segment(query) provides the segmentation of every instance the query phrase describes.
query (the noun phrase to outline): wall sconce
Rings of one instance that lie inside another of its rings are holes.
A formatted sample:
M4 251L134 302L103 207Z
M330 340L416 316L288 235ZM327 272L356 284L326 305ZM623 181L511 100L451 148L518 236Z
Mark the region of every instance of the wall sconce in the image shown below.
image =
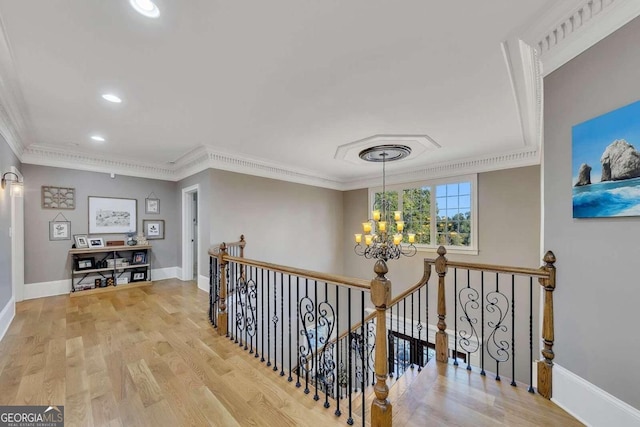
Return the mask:
M0 182L0 186L3 191L6 188L7 182L11 182L10 196L21 197L23 192L23 183L19 181L19 176L13 172L7 172L2 175ZM16 178L14 179L10 176L7 175L11 175Z

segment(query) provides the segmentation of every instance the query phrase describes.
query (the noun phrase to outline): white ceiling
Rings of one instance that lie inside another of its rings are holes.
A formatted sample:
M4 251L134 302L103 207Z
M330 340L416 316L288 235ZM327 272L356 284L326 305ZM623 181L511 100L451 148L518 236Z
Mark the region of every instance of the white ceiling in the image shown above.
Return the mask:
M10 54L20 114L24 118L23 148L70 154L84 153L83 159L117 159L169 169L199 148L338 182L354 181L378 172L378 165L356 164L334 157L339 146L379 134L426 135L442 147L393 165L390 172L406 171L454 161L538 148L526 135L527 113L516 102L518 84L500 45L544 14L547 0L437 1L418 0L226 1L199 0L181 1L156 0L162 16L154 20L135 13L127 0L0 0L0 16ZM110 104L99 97L107 91L123 97L123 104ZM104 136L108 142L99 145L89 140L92 133Z

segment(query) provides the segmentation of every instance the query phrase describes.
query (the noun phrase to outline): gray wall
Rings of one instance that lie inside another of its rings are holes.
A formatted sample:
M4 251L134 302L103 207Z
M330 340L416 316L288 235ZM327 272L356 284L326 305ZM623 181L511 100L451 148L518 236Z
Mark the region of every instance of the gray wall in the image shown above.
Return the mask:
M211 170L211 211L209 217L211 221L211 242L236 241L241 234L245 234L247 240L246 257L254 259L324 272L341 274L343 270L343 248L340 237L343 233L343 200L342 193L338 191L218 170Z
M165 181L124 176L118 175L113 179L107 174L33 165L24 165L25 189L24 209L25 213L25 284L70 279L71 262L68 253L74 240L49 241L49 222L60 212L70 221L72 234L88 234L88 196L97 196L131 198L138 199L138 229L142 229L142 219L163 219L165 223L165 239L152 241L151 259L153 268L176 267L177 252L177 241L179 234L178 209L175 202L176 183ZM49 185L76 188L76 210L42 209L41 204L41 185ZM160 200L160 214L145 215L145 199L152 191ZM107 240L122 240L127 238L124 234L102 236Z
M640 341L636 336L637 315L640 293L637 266L639 253L637 238L640 233L640 218L572 219L571 126L640 99L640 51L637 44L640 39L640 20L636 19L621 29L545 78L545 102L544 167L544 245L555 252L558 260L558 284L555 293L555 361L579 376L635 407L640 409L640 394L638 390L640 375L633 367L633 356L640 352ZM628 141L638 149L640 141Z
M11 246L11 239L9 236L9 229L11 222L11 200L9 186L4 190L0 190L0 312L12 297ZM10 171L10 167L14 166L22 172L22 166L4 138L0 135L0 175L6 172Z

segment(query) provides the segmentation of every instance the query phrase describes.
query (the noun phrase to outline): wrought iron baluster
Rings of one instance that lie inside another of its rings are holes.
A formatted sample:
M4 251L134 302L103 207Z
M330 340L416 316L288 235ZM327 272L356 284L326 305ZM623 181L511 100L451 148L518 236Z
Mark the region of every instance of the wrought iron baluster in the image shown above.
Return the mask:
M315 393L313 398L317 401L319 400L318 387L318 303L318 285L317 280L314 283L314 301L315 317L314 340L313 352L314 360L314 373Z
M367 352L367 349L365 345L365 299L364 292L360 290L361 296L361 331L362 341L361 362L363 373L361 380L361 391L362 389L361 398L362 420L366 420L365 411L366 411L365 396L366 395L365 390L365 381L366 372L365 368L366 364L365 360L365 356Z
M486 297L487 305L487 313L494 316L496 320L488 320L487 325L491 331L487 339L487 353L496 363L496 380L500 382L500 363L506 363L509 359L509 341L498 336L501 334L506 334L508 330L505 320L509 311L509 302L507 296L499 291L499 273L496 273L495 278L496 287L494 291L488 293Z
M515 354L515 275L511 274L511 291L512 303L511 318L512 340L512 347L511 345L512 353L512 378L511 385L516 387L515 370L516 363Z
M347 314L348 318L348 346L347 344L348 352L348 411L349 415L347 421L348 426L354 424L352 408L352 385L353 379L352 356L352 335L350 330L352 323L351 310L352 312L351 295L351 288L348 288L347 302L348 312Z
M458 353L457 349L458 343L458 331L457 333L458 319L457 311L458 303L457 298L455 298L454 303L454 337L456 337L454 340L454 363L453 361L454 366L459 366L458 359ZM458 271L457 266L454 270L454 295L458 296L458 289L457 291L458 282L457 273Z
M485 351L484 342L485 344L484 337L484 280L484 271L481 271L481 329L481 341L480 345L481 351L480 356L481 354L481 375L485 376L486 374L484 367L484 355Z
M301 366L300 362L301 358L300 345L300 335L301 331L300 318L300 301L301 303L300 294L300 277L296 277L296 290L297 288L296 297L296 320L297 324L296 335L296 361L297 359L296 375L297 379L295 384L297 388L301 387L300 378L300 372Z
M304 366L305 372L305 394L310 394L309 383L309 374L310 368L307 363L311 363L311 360L307 359L307 354L303 354L301 357L301 361L304 358L305 364L300 363L300 365ZM306 329L304 321L306 317L310 312L310 308L307 308L307 312L302 315L304 331L305 333L305 339L307 347L307 352L311 352L311 344L310 337ZM309 295L308 283L308 279L305 279L305 299L309 300L308 293ZM300 305L302 308L302 301Z
M399 361L400 353L399 354L400 346L400 341L401 340L396 337L395 341L396 343L396 353L394 361L395 366L396 370L396 380L400 377L401 373L400 372L400 365ZM400 305L396 304L397 309L396 324L396 332L399 333L400 331L399 325L400 315Z
M423 288L419 288L418 291L418 318L416 327L418 331L418 340L421 341L421 333L422 329L421 316L421 289ZM427 355L427 360L421 359L421 362L418 367L418 372L421 372L423 365L427 363L428 361L428 357Z
M271 348L271 323L268 319L266 327L267 327L267 361L266 366L271 366L270 352ZM271 297L270 294L271 288L270 275L268 270L266 274L267 278L267 317L271 315L270 304Z
M342 385L343 380L343 376L344 366L341 359L340 348L340 344L342 340L337 338L335 349L336 369L335 394L336 400L336 411L333 413L337 416L341 415L340 407L341 391L340 389ZM340 332L340 316L339 293L339 287L335 286L336 314L335 323L336 327L337 337ZM350 325L347 327L350 328Z
M292 345L291 339L292 341L291 333L292 329L291 324L291 293L292 289L291 284L291 275L288 275L288 315L288 326L289 344L288 348L289 364L289 371L288 382L293 382L292 373L292 352L291 343Z
M265 332L264 328L265 328L264 304L265 300L265 289L266 287L268 293L268 283L265 287L265 269L261 268L261 282L262 286L261 297L261 332L262 330L261 337L261 362L265 362L264 354ZM266 324L266 325L268 329L268 324ZM267 300L268 302L268 297Z
M411 328L411 338L415 338L414 333L413 327L414 323L414 296L415 292L412 292L411 295L411 324L410 322ZM412 348L414 353L411 358L410 363L410 368L413 369L414 367L414 361L417 360L417 346L412 345L411 348ZM405 322L406 324L406 319Z
M394 311L395 305L392 305L390 309L390 319L388 333L388 345L389 349L388 360L388 364L389 378L393 379L395 375L395 356L396 352L394 350L394 342L395 340L393 334L393 325Z
M274 347L274 362L273 371L276 372L278 371L277 352L277 336L278 330L277 326L278 326L279 319L277 315L277 293L278 289L277 284L277 274L274 270L273 275L273 286L274 290L273 303L273 313Z
M285 362L284 351L284 276L281 272L280 279L280 292L281 314L280 318L281 334L281 369L280 376L285 376L284 367Z
M529 298L529 306L530 310L529 315L529 348L530 352L529 375L529 386L527 391L534 394L533 381L533 277L530 277L530 281Z

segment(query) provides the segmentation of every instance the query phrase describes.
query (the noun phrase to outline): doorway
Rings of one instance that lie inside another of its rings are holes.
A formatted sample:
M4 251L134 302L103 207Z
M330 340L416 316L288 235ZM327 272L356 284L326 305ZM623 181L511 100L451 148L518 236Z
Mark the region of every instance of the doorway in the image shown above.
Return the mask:
M198 279L199 271L199 262L200 258L199 253L199 215L198 200L199 185L198 184L182 189L182 255L181 280L189 281Z

